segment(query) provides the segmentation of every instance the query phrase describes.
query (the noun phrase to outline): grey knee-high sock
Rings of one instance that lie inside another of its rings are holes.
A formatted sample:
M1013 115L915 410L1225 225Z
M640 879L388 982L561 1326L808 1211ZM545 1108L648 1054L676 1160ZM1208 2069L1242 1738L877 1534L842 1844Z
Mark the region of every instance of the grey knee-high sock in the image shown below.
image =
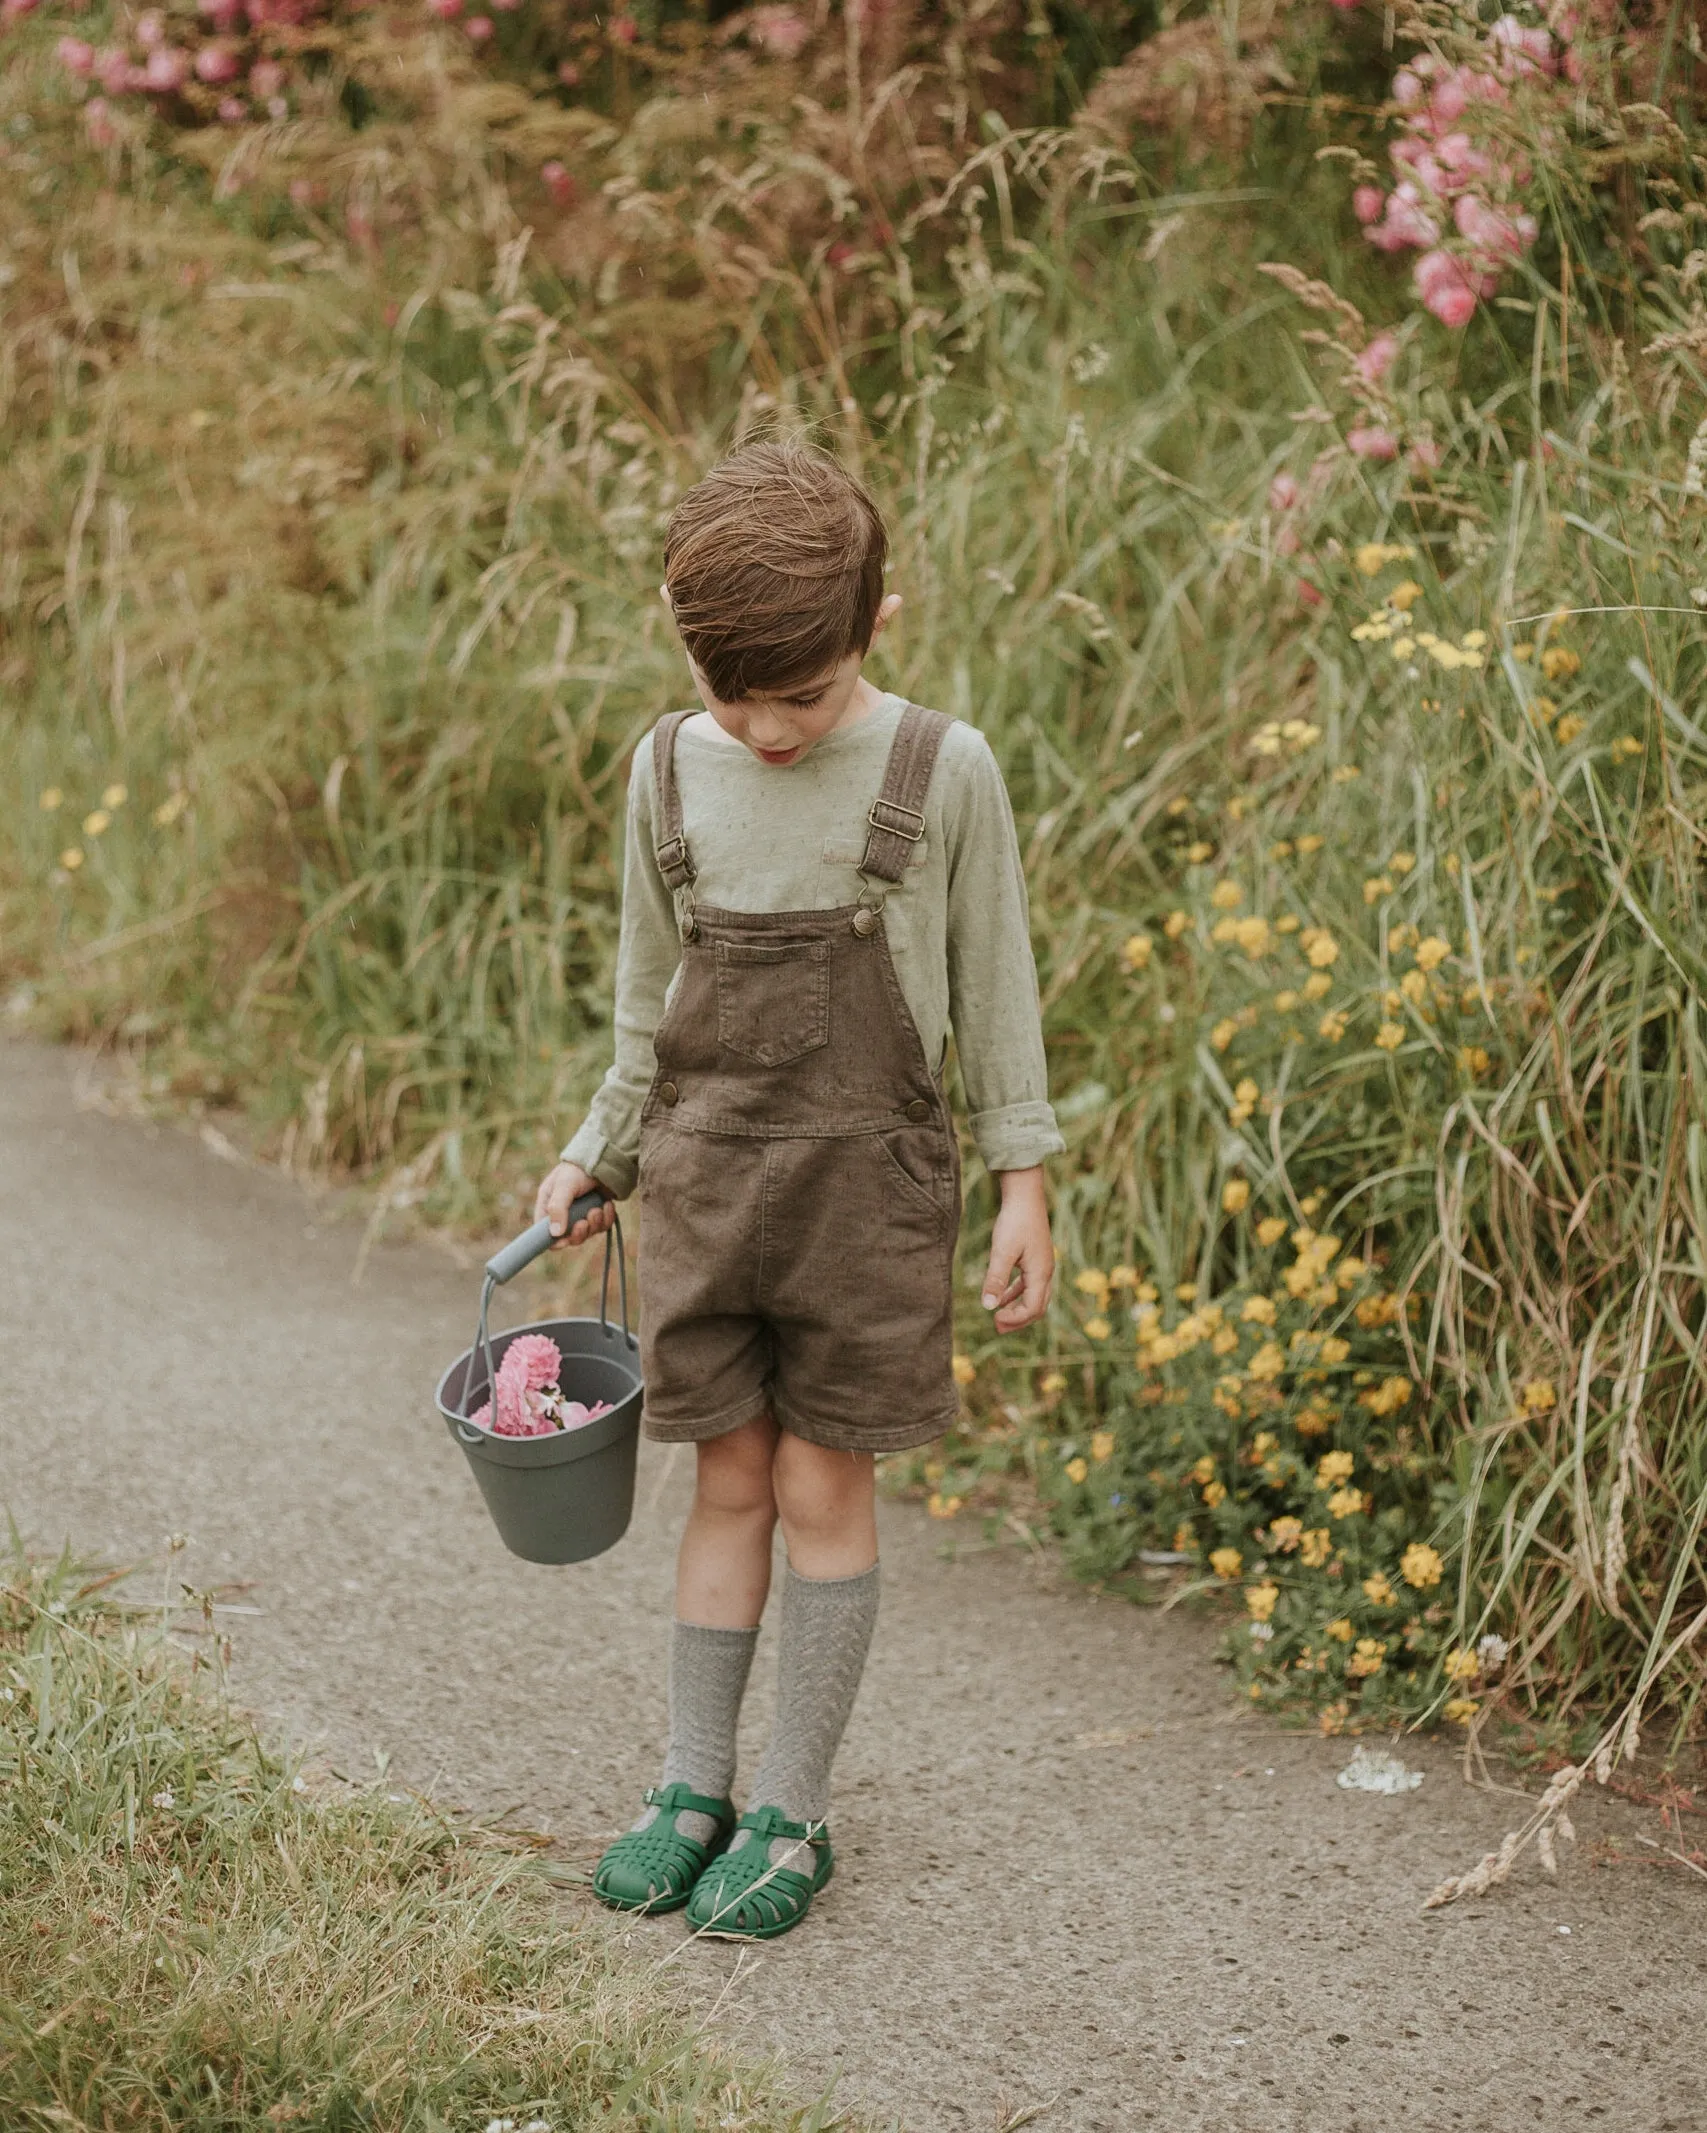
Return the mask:
M749 1792L749 1807L776 1806L793 1821L820 1821L827 1815L832 1764L859 1687L878 1611L880 1572L876 1564L868 1572L844 1578L815 1581L786 1570L782 1608L777 1707L772 1736Z
M735 1774L737 1721L759 1632L757 1628L735 1629L702 1626L677 1620L673 1625L669 1669L669 1743L661 1784L685 1784L704 1797L727 1797Z

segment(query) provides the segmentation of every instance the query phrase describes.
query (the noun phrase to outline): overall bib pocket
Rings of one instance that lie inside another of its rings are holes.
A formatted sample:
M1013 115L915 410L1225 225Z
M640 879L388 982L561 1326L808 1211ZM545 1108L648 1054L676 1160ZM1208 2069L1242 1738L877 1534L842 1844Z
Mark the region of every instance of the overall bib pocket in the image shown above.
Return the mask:
M767 1067L780 1066L827 1045L830 1033L830 950L827 941L813 940L764 944L719 940L715 944L718 1043L722 1048Z

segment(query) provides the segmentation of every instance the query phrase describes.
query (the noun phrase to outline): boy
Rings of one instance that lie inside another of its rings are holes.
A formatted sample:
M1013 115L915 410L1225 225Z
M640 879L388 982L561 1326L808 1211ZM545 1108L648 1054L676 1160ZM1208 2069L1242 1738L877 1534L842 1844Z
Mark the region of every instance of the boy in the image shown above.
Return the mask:
M880 692L860 672L865 654L901 604L882 589L887 537L870 497L834 460L796 441L741 449L683 498L668 527L664 587L704 712L667 716L636 752L630 786L613 1067L535 1205L562 1232L571 1200L596 1185L618 1198L639 1187L645 1428L653 1438L697 1446L697 1489L679 1550L666 1765L639 1821L599 1860L594 1887L607 1904L634 1911L685 1908L696 1930L766 1939L796 1925L831 1872L829 1773L865 1664L878 1598L874 1455L928 1443L952 1423L952 1260L960 1210L957 1144L939 1077L952 1024L978 1146L1002 1193L982 1300L1004 1333L1032 1324L1046 1309L1054 1269L1041 1163L1063 1147L1049 1106L1023 878L1008 798L988 746L973 729ZM769 1585L777 1520L787 1543L776 1726L739 1821L731 1802L737 1718ZM610 1226L608 1204L565 1238L574 1245Z

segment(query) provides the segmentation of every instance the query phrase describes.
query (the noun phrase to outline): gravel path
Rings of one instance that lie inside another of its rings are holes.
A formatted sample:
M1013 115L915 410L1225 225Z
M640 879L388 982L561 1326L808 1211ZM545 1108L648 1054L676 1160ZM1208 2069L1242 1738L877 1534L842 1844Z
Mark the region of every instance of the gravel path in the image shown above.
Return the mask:
M1043 2133L1212 2128L1221 2133L1369 2133L1614 2124L1627 2133L1707 2126L1702 1883L1684 1871L1595 1861L1660 1831L1653 1815L1596 1801L1555 1884L1533 1871L1493 1899L1424 1916L1421 1896L1500 1837L1513 1803L1462 1787L1444 1749L1412 1746L1427 1782L1401 1800L1345 1794L1333 1784L1346 1744L1283 1732L1233 1702L1202 1627L1057 1587L1031 1564L892 1506L884 1512L885 1604L867 1680L838 1769L838 1877L800 1934L757 1953L699 1943L667 1971L751 2050L780 2049L805 2091L841 2072L837 2094L921 2133L993 2132L1030 2105ZM181 1531L189 1582L234 1586L237 1688L271 1723L351 1775L388 1755L393 1774L453 1802L520 1812L584 1860L628 1817L662 1747L664 1627L687 1459L645 1450L634 1530L597 1564L548 1572L505 1556L429 1403L435 1369L466 1341L477 1285L439 1249L379 1248L353 1285L359 1236L276 1177L77 1100L73 1056L19 1044L0 1046L0 1467L11 1512L34 1540L132 1560ZM681 1929L659 1919L624 1934L648 1960L670 1952ZM768 1653L761 1657L744 1755L750 1769L766 1716ZM521 1281L525 1316L546 1315L564 1275Z

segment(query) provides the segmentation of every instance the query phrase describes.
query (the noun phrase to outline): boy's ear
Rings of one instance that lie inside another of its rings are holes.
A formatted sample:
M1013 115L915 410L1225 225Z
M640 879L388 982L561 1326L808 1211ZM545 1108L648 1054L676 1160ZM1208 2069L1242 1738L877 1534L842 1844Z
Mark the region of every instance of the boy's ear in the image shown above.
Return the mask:
M897 593L889 593L883 598L874 618L872 632L873 641L880 635L889 622L901 608L903 604L902 596Z
M667 582L658 587L660 597L664 604L673 612L673 603Z

